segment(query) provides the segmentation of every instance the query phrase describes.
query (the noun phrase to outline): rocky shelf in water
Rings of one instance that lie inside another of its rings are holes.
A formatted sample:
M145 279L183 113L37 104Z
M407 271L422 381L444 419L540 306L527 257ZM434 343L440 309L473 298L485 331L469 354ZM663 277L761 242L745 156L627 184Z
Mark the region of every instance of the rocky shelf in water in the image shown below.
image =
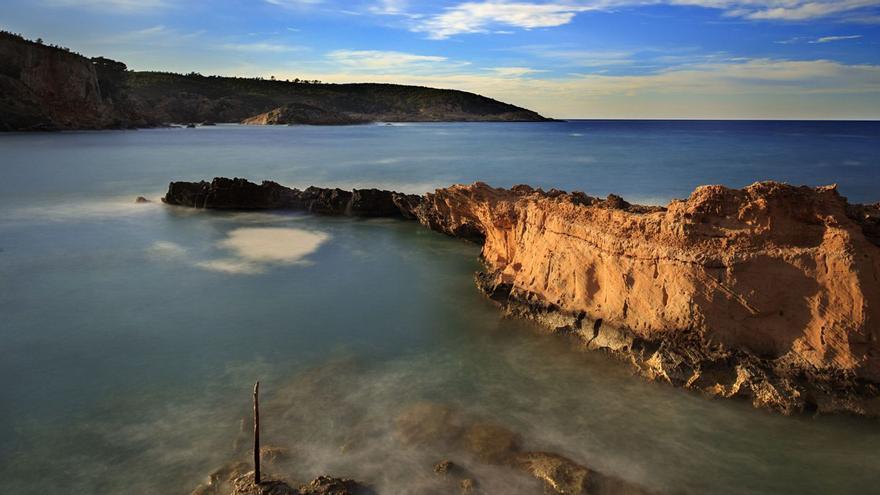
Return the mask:
M842 412L876 416L880 408L880 205L850 205L834 186L814 188L762 181L740 190L711 185L697 188L687 200L675 200L665 207L631 205L616 195L601 200L579 192L545 191L522 185L500 190L481 183L451 186L422 196L372 189L289 188L270 181L257 184L241 179L216 178L211 182L172 182L163 201L170 205L214 209L287 209L319 214L412 219L433 230L481 244L485 270L476 274L476 285L510 315L536 320L552 333L569 336L579 347L603 351L629 363L639 375L718 397L748 399L754 406L791 414L807 411Z
M638 484L584 465L558 453L532 448L535 440L527 437L487 418L466 413L457 407L435 402L415 402L402 405L392 418L393 440L401 451L430 453L437 461L423 465L423 472L409 472L407 482L412 484L407 493L459 493L464 494L497 493L487 486L493 484L482 475L516 477L537 493L563 495L651 495L656 492ZM309 452L272 446L261 448L261 468L270 473L260 484L255 484L253 466L242 460L232 461L211 473L206 482L195 489L191 495L379 495L370 482L326 476L320 476L305 484L292 481L303 468ZM242 442L234 455L240 460L251 455ZM273 405L275 410L291 407L286 396ZM345 457L349 446L338 447L339 457ZM366 441L355 433L350 441L358 444Z

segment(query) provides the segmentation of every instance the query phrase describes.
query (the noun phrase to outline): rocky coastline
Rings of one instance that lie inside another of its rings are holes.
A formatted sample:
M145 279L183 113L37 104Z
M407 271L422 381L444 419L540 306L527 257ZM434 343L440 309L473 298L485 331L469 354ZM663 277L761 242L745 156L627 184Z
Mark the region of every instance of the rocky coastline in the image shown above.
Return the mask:
M390 84L326 84L315 81L288 81L129 70L125 63L101 57L88 58L60 46L51 46L3 31L0 35L0 131L47 131L93 129L130 129L165 126L176 123L196 127L195 123L242 123L250 125L345 125L391 121L424 122L461 121L497 122L537 122L550 120L533 111L479 95L462 91Z
M412 219L435 231L481 244L485 269L476 275L476 285L509 315L534 320L551 333L569 336L578 347L603 351L626 362L641 376L717 397L746 399L756 406L785 414L842 412L874 416L880 412L880 327L880 205L851 205L832 187L809 188L764 181L740 190L716 186L698 187L687 200L677 200L664 207L632 205L616 195L601 200L578 192L548 191L522 186L499 190L482 183L452 186L422 196L370 189L288 188L277 183L218 178L210 182L172 182L164 199L166 204L209 209L284 209L331 215Z

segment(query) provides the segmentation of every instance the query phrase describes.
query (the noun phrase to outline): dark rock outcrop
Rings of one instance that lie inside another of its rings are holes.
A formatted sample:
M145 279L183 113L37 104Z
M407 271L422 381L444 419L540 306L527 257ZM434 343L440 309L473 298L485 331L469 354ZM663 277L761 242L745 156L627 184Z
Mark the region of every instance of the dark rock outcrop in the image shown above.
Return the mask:
M271 181L265 181L258 185L244 179L216 178L210 182L172 182L163 200L166 204L210 209L257 210L268 209L302 211L318 214L370 217L391 217L416 218L413 209L419 205L419 197L375 189L357 189L350 191L334 188L310 187L304 190L289 188Z

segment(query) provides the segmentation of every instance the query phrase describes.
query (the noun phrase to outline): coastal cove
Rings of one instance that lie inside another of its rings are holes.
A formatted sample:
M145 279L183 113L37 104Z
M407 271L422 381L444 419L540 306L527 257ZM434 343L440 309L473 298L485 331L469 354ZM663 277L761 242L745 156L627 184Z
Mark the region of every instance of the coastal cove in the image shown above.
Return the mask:
M272 179L289 186L374 187L418 194L451 184L481 181L506 188L524 182L536 187L581 190L595 197L616 193L633 203L663 205L705 183L744 188L757 177L813 186L835 183L851 203L876 203L880 177L876 153L880 123L579 121L511 124L419 124L346 127L217 127L0 136L2 164L0 238L0 309L7 317L3 327L0 451L5 486L18 493L102 492L187 493L234 456L254 379L262 379L266 405L266 443L290 450L300 482L325 473L366 481L380 493L442 493L431 467L442 459L433 452L400 443L399 417L419 404L439 404L518 432L526 449L550 451L658 493L863 493L880 483L880 427L875 420L845 416L785 417L754 409L746 402L713 400L635 377L626 366L599 353L576 352L562 339L547 339L532 322L506 318L473 286L480 248L400 220L337 218L290 212L203 211L160 204L169 180L191 181L218 176ZM488 493L541 493L539 482L492 466L468 465ZM152 202L134 204L140 194Z

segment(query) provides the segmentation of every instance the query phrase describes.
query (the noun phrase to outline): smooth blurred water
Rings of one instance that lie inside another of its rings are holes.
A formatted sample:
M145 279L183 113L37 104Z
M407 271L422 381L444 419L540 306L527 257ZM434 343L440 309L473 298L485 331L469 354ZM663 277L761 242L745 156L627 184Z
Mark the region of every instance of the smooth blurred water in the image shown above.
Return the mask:
M532 124L433 124L344 127L220 127L113 132L0 135L0 476L9 493L188 493L213 469L230 459L254 379L263 379L268 442L293 449L300 479L326 473L368 479L384 493L422 493L434 459L431 452L412 452L395 441L393 418L410 403L428 400L449 404L521 432L530 448L558 451L590 466L667 493L868 493L880 486L880 425L875 421L844 417L781 418L736 402L714 401L632 377L625 367L598 354L584 354L522 322L506 320L472 287L479 249L405 222L314 217L291 214L205 212L132 202L137 195L159 198L168 181L237 176L296 185L375 186L412 192L478 179L500 187L521 183L604 195L613 191L632 201L661 203L708 182L739 187L764 178L814 185L836 183L852 201L880 201L880 123L680 122L573 122ZM508 493L536 493L533 481L482 467L484 486ZM357 447L340 451L354 437Z

